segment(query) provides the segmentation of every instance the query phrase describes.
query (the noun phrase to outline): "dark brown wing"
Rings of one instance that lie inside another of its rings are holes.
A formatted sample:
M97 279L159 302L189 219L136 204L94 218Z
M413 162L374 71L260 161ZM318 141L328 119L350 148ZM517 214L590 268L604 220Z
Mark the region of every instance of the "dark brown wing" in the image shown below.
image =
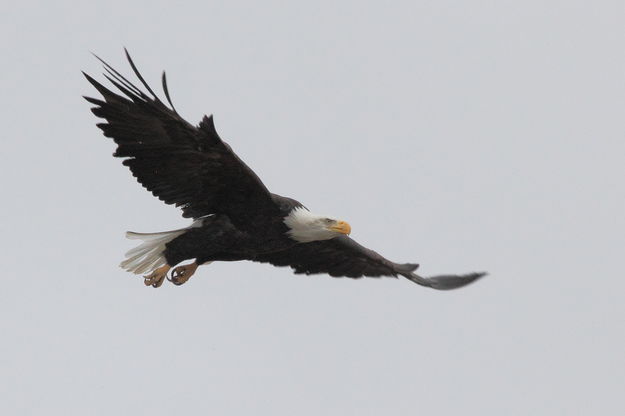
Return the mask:
M228 215L235 224L242 226L258 220L258 216L266 217L272 213L278 214L278 209L272 201L270 194L260 179L231 149L217 134L211 117L204 117L198 127L193 126L179 116L171 104L165 76L163 72L163 85L170 109L157 97L139 73L127 52L128 60L136 75L151 96L143 92L105 62L106 78L126 96L116 94L85 73L86 78L103 95L103 100L85 97L87 101L96 105L91 112L107 121L97 125L103 131L105 136L112 138L118 146L114 156L124 158L123 164L129 167L133 174L142 185L162 201L182 208L184 217L196 218L217 213Z
M392 262L374 251L362 246L346 235L329 240L298 244L286 250L273 253L257 255L251 260L259 262L268 263L278 266L290 266L298 274L313 274L326 273L334 277L348 277L352 278L389 276L394 277L401 275L418 284L440 290L447 290L464 286L485 275L485 273L473 273L465 275L444 275L425 278L414 274L419 265L410 263L400 264Z

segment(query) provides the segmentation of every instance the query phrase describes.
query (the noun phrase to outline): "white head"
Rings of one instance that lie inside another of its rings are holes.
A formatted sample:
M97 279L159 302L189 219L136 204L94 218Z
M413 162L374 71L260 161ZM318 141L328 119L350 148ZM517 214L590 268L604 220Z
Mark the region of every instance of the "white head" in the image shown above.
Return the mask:
M303 207L299 207L294 209L285 217L284 222L289 228L288 234L292 239L302 243L323 240L328 240L351 232L351 226L346 222L314 214Z

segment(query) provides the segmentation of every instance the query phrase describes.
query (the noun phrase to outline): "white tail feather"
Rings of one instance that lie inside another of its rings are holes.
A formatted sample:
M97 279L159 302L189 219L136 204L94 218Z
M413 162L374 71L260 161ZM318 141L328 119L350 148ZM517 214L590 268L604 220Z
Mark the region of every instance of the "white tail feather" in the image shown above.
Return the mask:
M186 232L190 228L198 227L202 225L201 219L194 222L190 227L169 231L153 233L146 233L126 232L127 239L134 239L143 240L140 245L128 251L125 256L126 258L120 265L123 269L136 274L143 274L151 271L166 264L166 260L164 255L164 251L167 243Z

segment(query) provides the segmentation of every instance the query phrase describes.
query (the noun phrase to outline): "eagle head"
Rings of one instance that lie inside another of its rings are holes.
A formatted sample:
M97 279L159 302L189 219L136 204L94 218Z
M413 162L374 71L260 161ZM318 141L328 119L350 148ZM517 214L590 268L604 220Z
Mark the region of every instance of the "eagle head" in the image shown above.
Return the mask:
M343 235L348 235L351 231L351 227L347 222L312 213L303 207L296 207L284 218L284 222L290 230L287 233L289 237L298 242L304 243L313 241L328 240Z

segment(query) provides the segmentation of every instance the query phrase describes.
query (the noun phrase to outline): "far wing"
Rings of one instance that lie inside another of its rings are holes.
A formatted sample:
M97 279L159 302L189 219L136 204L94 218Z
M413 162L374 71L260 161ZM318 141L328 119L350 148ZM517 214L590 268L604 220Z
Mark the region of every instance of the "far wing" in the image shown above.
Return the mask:
M232 221L243 227L254 223L255 213L277 211L269 192L258 177L231 149L217 134L211 117L205 117L197 128L190 124L177 114L170 100L165 77L163 72L163 89L172 108L167 107L154 93L139 73L127 52L128 60L137 77L151 95L144 92L103 61L107 73L106 78L126 96L116 94L85 73L86 78L103 95L103 100L85 97L91 103L97 105L92 110L95 115L107 121L98 125L106 137L112 138L118 146L114 156L125 158L123 162L143 186L167 204L174 204L182 208L184 217L196 218L211 214L220 213L228 215Z
M465 275L444 275L425 278L413 273L419 265L410 263L401 264L392 262L376 252L361 245L346 235L329 240L298 244L286 250L278 252L258 255L251 260L271 264L278 266L290 266L298 274L315 274L326 273L334 277L348 277L352 278L389 276L394 277L401 275L418 284L440 290L447 290L464 286L485 275L485 273L473 273Z

